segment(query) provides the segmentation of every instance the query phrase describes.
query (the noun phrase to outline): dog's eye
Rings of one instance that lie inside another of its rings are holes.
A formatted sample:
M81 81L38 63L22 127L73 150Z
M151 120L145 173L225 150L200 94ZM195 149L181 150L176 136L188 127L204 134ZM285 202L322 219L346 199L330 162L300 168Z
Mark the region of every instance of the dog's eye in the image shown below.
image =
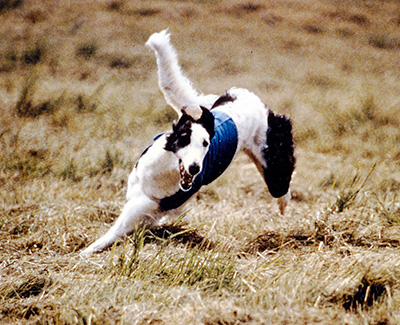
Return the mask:
M206 147L209 145L208 141L204 140L203 142L203 146Z

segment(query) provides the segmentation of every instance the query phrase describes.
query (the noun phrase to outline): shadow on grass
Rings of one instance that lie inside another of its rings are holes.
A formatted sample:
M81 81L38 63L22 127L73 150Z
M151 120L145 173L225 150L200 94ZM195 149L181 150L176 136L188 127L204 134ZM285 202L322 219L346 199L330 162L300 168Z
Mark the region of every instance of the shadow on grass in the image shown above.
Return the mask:
M400 239L373 233L361 235L357 228L359 224L348 222L341 222L329 225L324 223L316 223L314 230L285 230L269 231L256 237L246 245L243 252L254 254L258 252L271 251L279 251L283 249L300 249L304 247L318 247L322 244L328 247L339 247L344 246L363 247L367 248L376 247L391 247L393 248L400 247Z
M175 243L187 245L190 247L197 247L201 249L212 249L215 247L215 243L209 240L203 236L199 234L197 230L192 228L185 228L184 226L172 224L149 228L150 235L146 236L145 243L156 242L162 240L168 240Z

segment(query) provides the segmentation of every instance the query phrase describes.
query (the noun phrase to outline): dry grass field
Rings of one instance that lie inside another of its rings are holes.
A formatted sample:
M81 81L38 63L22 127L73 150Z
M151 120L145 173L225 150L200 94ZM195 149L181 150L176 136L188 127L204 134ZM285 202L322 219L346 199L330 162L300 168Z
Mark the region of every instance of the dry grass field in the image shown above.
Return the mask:
M101 0L0 0L0 324L314 324L400 324L400 2L395 0ZM167 129L176 117L158 89L155 56L143 44L152 33L168 27L186 73L203 92L220 94L234 86L250 89L277 112L290 115L294 124L297 164L292 183L292 202L283 217L249 158L241 154L227 172L192 200L184 217L160 228L138 230L119 245L83 260L78 253L111 226L124 203L127 177L140 153L151 141L152 136Z

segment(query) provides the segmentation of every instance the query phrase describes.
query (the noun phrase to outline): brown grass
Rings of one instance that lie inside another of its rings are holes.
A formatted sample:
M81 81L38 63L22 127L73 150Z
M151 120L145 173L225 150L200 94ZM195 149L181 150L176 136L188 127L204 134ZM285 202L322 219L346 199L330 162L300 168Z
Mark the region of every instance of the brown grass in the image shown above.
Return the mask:
M116 0L92 1L18 1L0 0L0 102L2 111L0 122L0 323L74 324L191 323L214 324L263 323L307 324L311 323L396 324L400 322L400 206L398 192L400 188L400 119L399 115L400 53L399 1L255 1L144 1ZM175 117L158 90L155 57L144 45L150 34L168 27L188 75L204 93L222 93L233 85L250 89L278 112L290 115L294 123L297 163L292 189L293 199L286 214L282 217L256 169L242 154L226 173L194 198L184 218L163 227L138 231L112 249L84 260L79 258L78 252L107 230L119 214L124 201L127 177L137 158L154 135L169 128Z

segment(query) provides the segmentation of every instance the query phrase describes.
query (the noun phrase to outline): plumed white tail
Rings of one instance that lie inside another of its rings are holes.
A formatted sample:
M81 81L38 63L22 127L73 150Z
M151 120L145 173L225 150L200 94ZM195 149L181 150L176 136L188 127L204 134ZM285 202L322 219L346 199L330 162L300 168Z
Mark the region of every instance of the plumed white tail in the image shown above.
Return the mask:
M160 31L162 32L152 34L146 43L146 46L153 50L156 54L158 67L159 83L160 88L164 95L168 104L172 106L177 112L179 116L181 113L181 109L188 106L196 106L201 105L205 107L210 108L212 104L217 97L213 95L204 96L196 91L189 80L184 75L180 67L175 49L173 47L170 42L170 35L167 30Z

